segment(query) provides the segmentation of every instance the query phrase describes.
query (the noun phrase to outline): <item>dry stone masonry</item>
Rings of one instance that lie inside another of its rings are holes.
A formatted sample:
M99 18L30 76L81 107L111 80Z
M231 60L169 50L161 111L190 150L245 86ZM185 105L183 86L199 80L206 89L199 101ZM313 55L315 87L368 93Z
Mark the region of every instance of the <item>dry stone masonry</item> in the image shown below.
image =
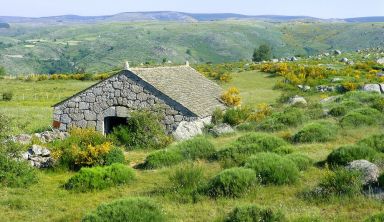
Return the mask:
M189 67L162 67L149 69L125 70L89 88L54 106L54 125L62 131L67 131L70 127L93 128L101 132L106 132L107 117L129 118L132 111L139 110L147 110L160 113L165 118L161 121L165 126L168 133L175 131L182 122L186 123L205 118L210 115L215 108L223 106L219 99L221 91L220 87L206 79L199 74L193 69Z

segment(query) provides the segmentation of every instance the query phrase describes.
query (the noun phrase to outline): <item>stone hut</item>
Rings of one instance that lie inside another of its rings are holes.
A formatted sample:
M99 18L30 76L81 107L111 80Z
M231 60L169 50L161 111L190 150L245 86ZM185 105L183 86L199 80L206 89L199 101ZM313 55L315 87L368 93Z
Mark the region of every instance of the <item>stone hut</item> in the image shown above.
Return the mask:
M55 105L54 106L53 126L63 131L67 131L72 126L83 128L93 128L106 134L110 133L113 127L124 123L132 111L145 109L163 114L164 118L162 121L168 133L172 133L178 130L182 132L189 131L197 131L192 128L201 128L204 122L209 122L212 112L217 108L225 108L219 99L221 94L222 90L217 84L209 80L187 65L186 66L147 68L134 68L130 69L128 65L124 70L90 87Z

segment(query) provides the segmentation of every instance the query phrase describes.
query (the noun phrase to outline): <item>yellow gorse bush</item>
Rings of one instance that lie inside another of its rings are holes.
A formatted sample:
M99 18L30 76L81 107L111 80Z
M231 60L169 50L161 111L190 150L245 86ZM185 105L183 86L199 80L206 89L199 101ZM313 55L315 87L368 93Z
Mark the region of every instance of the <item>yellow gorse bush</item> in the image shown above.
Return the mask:
M90 166L97 165L102 165L103 156L107 155L112 148L112 144L111 142L107 142L102 144L94 146L90 145L89 144L85 150L79 150L81 149L77 146L73 146L73 151L71 152L76 155L75 159L75 163L78 165L86 165Z
M239 90L236 87L232 87L230 88L222 94L221 98L226 105L231 106L239 106L241 103L241 99Z
M272 114L272 110L271 106L265 103L260 103L262 104L257 104L256 109L256 111L251 113L248 118L248 120L252 121L259 122L263 120L268 116Z

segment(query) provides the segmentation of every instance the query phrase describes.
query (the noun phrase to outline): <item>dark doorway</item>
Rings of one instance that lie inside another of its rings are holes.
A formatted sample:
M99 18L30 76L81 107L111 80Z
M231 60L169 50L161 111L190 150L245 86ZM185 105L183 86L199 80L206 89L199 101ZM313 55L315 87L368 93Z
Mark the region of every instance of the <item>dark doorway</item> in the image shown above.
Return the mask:
M104 120L104 132L105 134L109 134L113 132L113 128L122 125L126 125L127 123L127 118L121 117L105 117Z

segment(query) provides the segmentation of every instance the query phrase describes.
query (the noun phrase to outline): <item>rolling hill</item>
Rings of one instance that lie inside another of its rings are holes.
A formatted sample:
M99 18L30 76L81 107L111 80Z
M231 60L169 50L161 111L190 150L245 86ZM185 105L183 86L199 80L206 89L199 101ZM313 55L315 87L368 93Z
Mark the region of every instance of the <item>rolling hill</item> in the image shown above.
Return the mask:
M9 74L51 73L68 73L81 71L92 72L100 72L122 66L123 61L130 60L133 66L143 63L157 63L166 62L176 64L180 64L188 60L193 63L216 63L251 59L252 50L265 42L273 46L273 56L282 57L297 55L311 55L334 49L353 50L370 47L384 47L384 23L362 22L363 18L348 21L340 20L327 21L308 17L276 16L248 16L233 14L193 14L174 12L147 12L145 13L122 13L110 16L102 16L86 17L73 15L38 18L0 17L0 21L10 23L10 28L0 30L0 66L4 66ZM375 21L381 17L366 21Z

